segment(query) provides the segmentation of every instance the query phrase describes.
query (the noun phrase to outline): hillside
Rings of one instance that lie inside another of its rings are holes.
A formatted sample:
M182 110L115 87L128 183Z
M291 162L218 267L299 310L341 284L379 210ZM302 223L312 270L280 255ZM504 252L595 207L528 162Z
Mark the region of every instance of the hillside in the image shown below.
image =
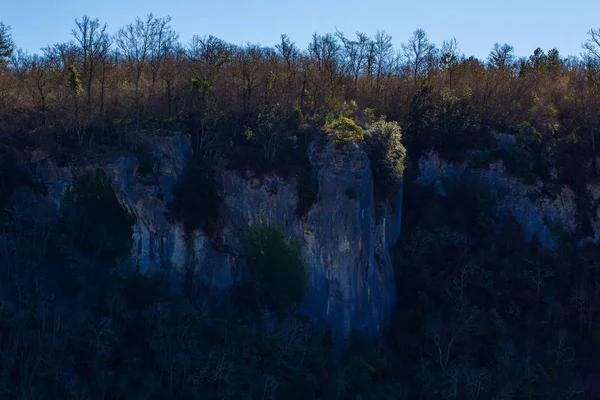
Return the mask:
M149 16L111 34L99 21L85 17L77 21L71 42L51 45L31 56L17 49L6 26L0 23L0 398L187 398L380 399L595 398L599 396L600 260L600 153L595 140L600 130L600 32L592 30L581 58L563 58L555 48L518 59L510 45L495 45L486 61L462 55L453 39L437 47L418 29L398 53L384 31L374 35L315 34L307 50L300 50L285 34L275 47L236 46L209 35L180 44L168 18Z

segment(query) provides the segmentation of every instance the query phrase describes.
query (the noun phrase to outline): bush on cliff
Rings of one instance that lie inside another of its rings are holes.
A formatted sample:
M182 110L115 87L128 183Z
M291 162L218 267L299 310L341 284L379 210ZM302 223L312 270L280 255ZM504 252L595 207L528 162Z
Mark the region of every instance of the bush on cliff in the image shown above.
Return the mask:
M515 143L509 148L500 152L500 156L504 160L508 173L512 175L524 178L529 183L534 183L537 176L546 176L543 166L544 163L543 156L542 135L528 122L524 122L517 126L515 133Z
M217 209L220 202L220 198L217 192L214 180L214 175L211 167L206 160L196 157L188 165L184 171L179 183L174 187L174 200L169 206L172 217L178 221L183 221L186 232L191 232L197 229L203 229L206 234L212 235L216 229L217 217Z
M405 136L405 144L412 159L418 160L421 156L434 149L442 158L455 162L463 162L470 150L490 150L495 144L491 132L481 121L479 114L472 104L472 93L468 88L458 93L442 92L439 101L436 101L433 87L429 84L423 84L416 92L411 100L410 107L405 117L403 128Z
M406 150L402 142L402 133L398 122L386 122L382 120L372 124L370 128L365 132L365 142L367 151L371 164L374 182L375 200L383 200L396 193L399 186L402 181L406 162Z
M86 174L77 178L72 186L66 191L63 201L63 208L62 227L68 241L77 249L84 252L94 254L105 260L113 260L127 255L133 244L133 231L132 227L135 221L134 217L123 208L117 198L105 173L99 169L94 172Z
M300 245L297 241L286 239L282 229L274 226L264 226L251 229L247 234L244 241L244 253L246 262L248 278L248 283L252 288L262 308L264 306L273 311L284 312L296 307L303 300L308 284L308 278L306 268L302 258Z
M338 117L338 118L326 123L324 126L324 131L331 135L336 143L343 143L355 140L363 140L364 136L364 131L361 127L357 125L355 121L350 118L343 116Z

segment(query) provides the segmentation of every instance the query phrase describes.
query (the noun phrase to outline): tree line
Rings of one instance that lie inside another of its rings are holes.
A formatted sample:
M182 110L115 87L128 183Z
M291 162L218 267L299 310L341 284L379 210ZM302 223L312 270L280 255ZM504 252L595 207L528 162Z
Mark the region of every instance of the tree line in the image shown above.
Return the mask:
M343 107L344 102L355 101L359 109L372 109L376 115L404 123L410 113L415 96L424 85L431 86L433 101L441 104L450 97L469 102L487 125L501 128L514 127L526 120L541 132L551 135L571 132L577 126L585 126L593 138L599 127L598 83L600 78L600 30L590 30L581 57L563 57L557 49L537 49L528 57L517 57L511 45L495 44L486 60L464 56L455 38L436 46L420 28L399 48L394 48L391 35L379 30L373 37L359 31L352 37L340 32L313 35L307 49L301 49L284 33L276 46L266 47L254 44L234 45L213 36L195 36L187 43L181 43L169 17L159 17L149 14L111 33L105 23L87 16L77 19L71 32L72 41L45 46L39 54L29 54L13 43L8 25L0 24L0 118L5 136L36 132L52 132L53 144L90 147L100 143L126 143L128 131L150 124L187 126L192 131L197 149L210 147L217 134L231 135L255 126L266 114L285 121L297 113L305 119L320 122ZM272 142L272 136L264 135L254 140Z

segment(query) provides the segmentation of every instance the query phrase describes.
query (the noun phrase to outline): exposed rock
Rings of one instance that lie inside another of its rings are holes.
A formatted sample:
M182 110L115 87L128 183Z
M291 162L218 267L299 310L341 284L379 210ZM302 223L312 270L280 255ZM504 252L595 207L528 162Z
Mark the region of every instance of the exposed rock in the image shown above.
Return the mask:
M301 241L310 279L309 289L300 310L316 323L330 328L335 337L343 337L355 329L371 336L378 333L392 310L395 300L395 286L393 270L388 251L401 232L402 187L393 204L384 204L377 220L373 191L373 179L367 155L357 144L347 144L341 150L327 140L310 145L309 157L320 189L317 201L304 217L297 217L298 193L295 179L284 179L276 175L257 177L249 171L243 173L219 169L215 182L223 202L220 212L220 225L214 239L199 231L186 235L182 224L169 221L166 216L167 206L173 195L173 186L192 157L190 140L184 135L146 135L155 161L152 174L140 177L136 157L126 156L96 160L82 168L59 168L49 159L36 155L34 171L39 181L48 185L51 199L59 206L63 190L71 184L73 177L88 169L101 168L110 176L116 194L123 206L136 216L133 246L130 259L131 265L142 272L167 271L174 277L184 278L190 272L212 287L226 288L240 278L241 267L240 234L248 227L266 224L276 224L284 227L287 235Z
M545 189L543 184L539 181L534 185L527 185L517 178L508 176L505 172L502 161L497 161L491 164L488 169L478 168L468 168L466 164L452 164L440 159L436 153L430 153L419 160L417 183L428 186L435 187L439 194L444 195L444 181L458 179L469 173L471 177L487 184L496 196L496 211L498 219L511 214L517 221L523 230L526 241L536 237L543 246L552 247L556 244L553 230L558 227L570 233L575 233L579 227L578 213L574 193L568 186L560 187L551 194ZM598 190L593 199L600 199L600 190ZM598 225L594 231L599 232Z
M355 329L371 336L380 331L395 302L395 284L393 270L388 251L400 234L402 196L401 187L395 205L384 204L381 221L376 221L373 193L373 179L367 154L355 144L348 144L340 151L330 141L325 144L314 142L309 149L309 157L318 181L319 191L318 200L303 218L297 218L298 194L295 180L287 181L275 175L256 178L249 171L243 176L230 170L221 173L220 184L225 207L225 226L222 240L232 249L240 248L237 240L244 227L264 224L277 224L283 226L288 234L301 240L310 283L308 292L299 310L318 324L332 328L334 336L343 337ZM350 198L347 193L349 187L356 196Z
M381 221L377 222L373 190L373 179L367 155L354 143L346 144L343 150L337 150L332 142L328 142L322 150L317 142L311 145L309 151L310 160L317 173L319 188L318 200L305 218L304 233L306 258L309 265L311 285L303 309L310 313L316 321L329 325L346 335L352 328L367 333L377 332L391 311L395 300L395 284L392 265L389 259L388 249L397 239L400 229L400 216L401 203L395 205L396 214L390 205L386 205ZM347 189L356 195L349 199Z

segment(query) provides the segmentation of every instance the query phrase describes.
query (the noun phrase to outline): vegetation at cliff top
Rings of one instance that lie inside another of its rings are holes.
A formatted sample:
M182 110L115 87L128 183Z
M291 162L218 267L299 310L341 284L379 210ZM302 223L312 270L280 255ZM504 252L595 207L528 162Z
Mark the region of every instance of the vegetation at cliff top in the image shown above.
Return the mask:
M342 143L355 140L363 140L364 136L364 130L359 126L351 119L347 117L341 116L328 123L324 126L324 131L332 135L336 143Z
M402 142L402 133L399 125L395 122L386 122L381 120L372 124L365 133L365 141L367 152L370 158L374 182L375 199L381 201L390 198L395 199L400 185L403 180L404 173L406 165L406 150Z

